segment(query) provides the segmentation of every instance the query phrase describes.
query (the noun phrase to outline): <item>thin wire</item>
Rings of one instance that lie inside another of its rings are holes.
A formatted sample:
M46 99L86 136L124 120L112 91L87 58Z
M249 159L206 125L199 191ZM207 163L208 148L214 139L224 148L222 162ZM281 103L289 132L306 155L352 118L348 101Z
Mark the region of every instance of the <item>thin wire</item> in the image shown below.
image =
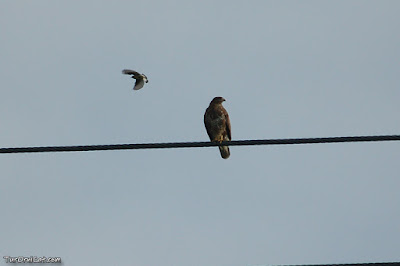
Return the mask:
M164 143L125 144L101 145L64 146L30 147L6 148L0 148L0 153L26 153L49 152L67 152L113 150L147 149L183 148L189 148L208 147L229 145L230 146L240 146L263 145L278 145L301 144L332 143L355 142L389 141L400 141L400 135L381 135L379 136L364 136L342 137L310 138L275 139L255 140L247 140L225 141L220 143L210 142L186 142Z
M397 265L396 266L400 265L400 262L374 262L370 263L354 263L346 264L348 263L342 264L312 264L294 265L279 265L282 266L393 266Z

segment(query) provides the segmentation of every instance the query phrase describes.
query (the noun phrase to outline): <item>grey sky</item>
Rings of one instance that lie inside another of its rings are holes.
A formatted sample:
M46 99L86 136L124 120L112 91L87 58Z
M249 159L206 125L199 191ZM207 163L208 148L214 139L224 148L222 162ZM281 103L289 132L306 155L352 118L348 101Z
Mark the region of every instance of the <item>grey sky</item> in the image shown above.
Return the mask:
M233 140L250 139L399 134L400 62L400 1L121 1L58 1L48 0L26 1L4 0L0 5L0 122L0 147L135 143L209 140L203 124L203 113L214 96L223 96L227 101L223 104L230 114ZM1 155L0 218L0 256L59 256L68 265L213 265L218 266L399 261L400 217L399 170L400 142L232 147L231 158L222 160L216 148ZM131 68L147 75L149 82L141 91L132 91L134 81L120 72L125 68Z

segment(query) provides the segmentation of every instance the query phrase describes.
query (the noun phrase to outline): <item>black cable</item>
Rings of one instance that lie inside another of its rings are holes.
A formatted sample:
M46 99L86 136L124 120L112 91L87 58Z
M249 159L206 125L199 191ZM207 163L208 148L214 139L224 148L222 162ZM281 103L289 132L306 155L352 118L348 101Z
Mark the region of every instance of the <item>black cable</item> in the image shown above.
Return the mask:
M0 153L22 153L45 152L61 152L84 151L116 150L141 149L151 149L174 148L192 148L203 147L222 146L226 145L233 146L262 145L306 144L321 143L361 142L382 141L400 141L400 135L382 135L380 136L364 136L342 137L311 138L280 139L252 140L239 140L219 143L211 142L186 142L164 143L125 144L103 145L62 146L34 147L4 148L0 148Z

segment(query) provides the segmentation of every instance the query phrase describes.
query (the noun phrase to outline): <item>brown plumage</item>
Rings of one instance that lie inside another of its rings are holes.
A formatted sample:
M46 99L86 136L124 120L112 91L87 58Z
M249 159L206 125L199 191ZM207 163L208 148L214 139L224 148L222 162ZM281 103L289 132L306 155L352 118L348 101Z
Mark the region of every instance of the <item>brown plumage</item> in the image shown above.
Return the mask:
M204 123L210 140L214 142L231 141L231 126L229 116L227 112L223 106L222 107L222 102L226 100L222 97L215 97L211 102L204 115ZM227 159L230 155L230 151L228 146L219 146L220 153L222 158Z
M121 72L124 74L128 75L132 75L131 79L132 78L136 80L135 83L133 90L137 90L141 89L144 85L146 83L148 83L148 79L147 79L146 75L139 73L133 70L127 69L125 69Z

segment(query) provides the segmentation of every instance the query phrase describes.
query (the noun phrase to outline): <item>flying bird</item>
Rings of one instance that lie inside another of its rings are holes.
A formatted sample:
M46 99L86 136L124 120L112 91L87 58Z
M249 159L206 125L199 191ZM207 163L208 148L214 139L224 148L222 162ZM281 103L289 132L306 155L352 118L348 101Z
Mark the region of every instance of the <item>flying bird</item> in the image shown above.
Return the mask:
M136 80L135 83L133 90L137 90L141 89L144 85L144 83L148 83L148 81L147 77L143 74L141 74L133 70L127 69L125 69L121 72L124 74L128 75L132 75L132 78Z
M222 97L215 97L210 103L209 107L206 110L204 116L204 123L209 137L212 142L231 141L231 126L229 116L222 104L226 100ZM230 151L228 146L219 146L220 153L222 158L227 159L230 155Z

